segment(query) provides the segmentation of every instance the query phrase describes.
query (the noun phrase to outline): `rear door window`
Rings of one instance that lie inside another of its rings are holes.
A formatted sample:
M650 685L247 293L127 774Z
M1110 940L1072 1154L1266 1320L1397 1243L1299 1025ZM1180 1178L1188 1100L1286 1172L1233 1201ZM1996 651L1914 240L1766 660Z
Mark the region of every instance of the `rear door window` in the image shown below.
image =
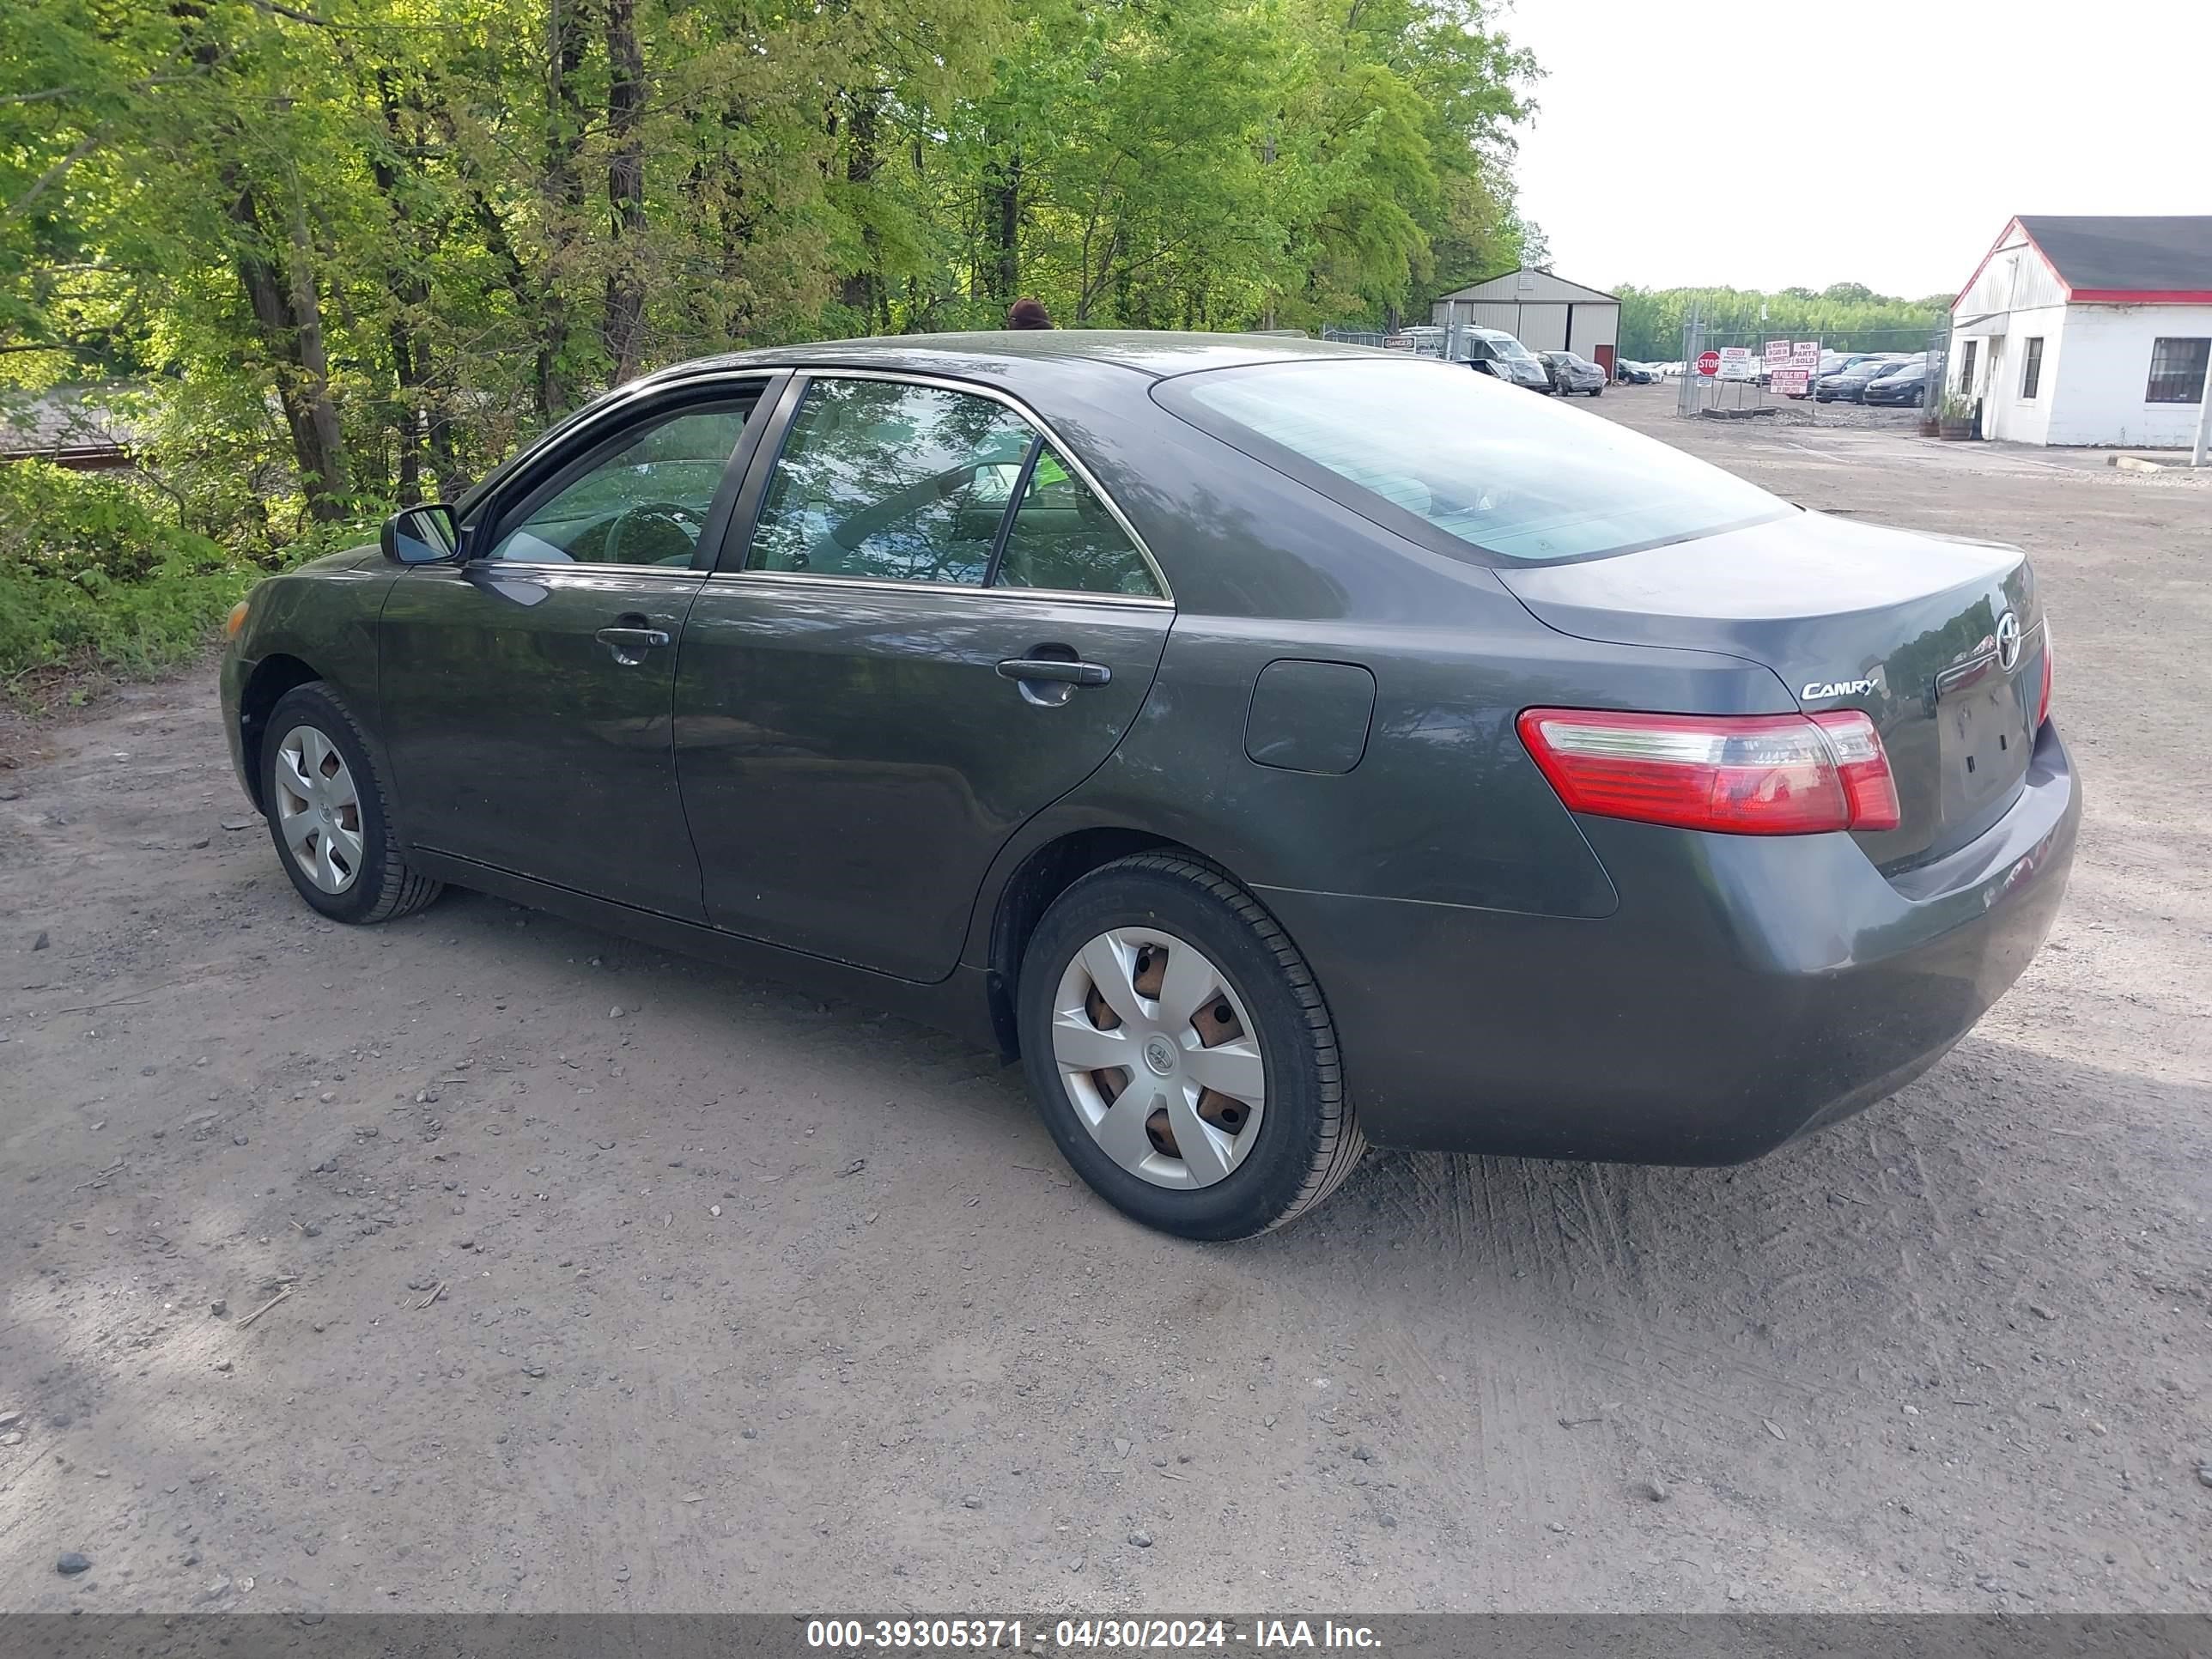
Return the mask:
M1085 483L1048 444L1041 447L1019 506L1008 529L994 580L994 586L1158 598L1161 589L1134 543Z
M868 379L823 377L810 383L770 476L747 563L750 569L908 582L977 584L982 583L1012 489L1036 433L1021 416L994 399L931 385Z

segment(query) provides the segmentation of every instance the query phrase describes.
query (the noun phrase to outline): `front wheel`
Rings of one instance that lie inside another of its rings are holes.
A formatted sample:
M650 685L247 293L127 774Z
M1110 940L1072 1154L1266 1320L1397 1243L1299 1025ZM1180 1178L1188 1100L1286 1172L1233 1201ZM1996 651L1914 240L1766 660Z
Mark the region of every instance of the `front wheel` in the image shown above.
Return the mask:
M1297 948L1253 896L1218 871L1184 857L1147 854L1109 864L1073 884L1043 916L1022 960L1018 1006L1024 1067L1036 1106L1066 1158L1100 1195L1139 1222L1188 1238L1214 1241L1248 1237L1281 1224L1322 1201L1351 1173L1365 1148L1346 1091L1333 1024L1319 988Z
M390 921L424 907L441 891L441 884L416 872L405 863L393 841L386 790L353 714L326 684L316 681L290 690L278 701L265 726L262 758L262 805L280 859L297 892L314 910L337 921L362 924Z

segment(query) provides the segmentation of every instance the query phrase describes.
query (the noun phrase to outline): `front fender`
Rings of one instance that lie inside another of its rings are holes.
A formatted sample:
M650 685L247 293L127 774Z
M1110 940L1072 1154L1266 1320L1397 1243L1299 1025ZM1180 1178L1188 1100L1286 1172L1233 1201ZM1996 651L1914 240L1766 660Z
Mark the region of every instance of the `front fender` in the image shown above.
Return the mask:
M225 653L220 679L226 734L242 784L258 806L258 721L276 699L266 691L311 678L325 682L344 701L366 729L374 757L389 787L390 775L376 738L379 718L377 625L386 594L400 572L369 548L328 556L263 581L249 596L246 622Z

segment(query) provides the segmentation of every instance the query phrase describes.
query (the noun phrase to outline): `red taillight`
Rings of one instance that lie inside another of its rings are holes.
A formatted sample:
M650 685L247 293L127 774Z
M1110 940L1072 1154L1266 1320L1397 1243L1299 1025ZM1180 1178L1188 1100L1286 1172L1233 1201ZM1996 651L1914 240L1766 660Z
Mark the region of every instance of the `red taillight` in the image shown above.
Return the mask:
M2039 697L2035 728L2039 731L2049 718L2052 698L2053 669L2053 650L2050 625L2046 617L2043 624L2042 660Z
M1856 711L1832 711L1809 717L1827 738L1834 754L1850 809L1850 828L1856 830L1891 830L1899 827L1901 816L1899 799L1883 744L1869 715Z
M1869 717L1854 710L1810 716L1708 716L1538 708L1523 712L1516 725L1531 755L1568 808L1577 812L1726 833L1782 835L1896 828L1900 819L1898 797L1883 746Z

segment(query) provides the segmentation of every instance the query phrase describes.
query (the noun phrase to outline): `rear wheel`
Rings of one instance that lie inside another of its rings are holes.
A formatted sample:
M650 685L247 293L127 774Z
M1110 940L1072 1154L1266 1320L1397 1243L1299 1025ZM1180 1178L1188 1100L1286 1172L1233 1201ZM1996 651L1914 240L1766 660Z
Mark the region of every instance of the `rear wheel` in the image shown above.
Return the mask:
M262 803L277 853L298 893L312 908L335 921L360 924L386 921L421 908L439 895L442 884L409 868L393 842L385 789L356 722L344 703L320 681L295 688L280 699L268 719L262 763Z
M1283 1224L1321 1201L1350 1173L1365 1148L1344 1088L1334 1029L1318 986L1297 949L1254 897L1217 870L1188 859L1148 854L1110 864L1074 883L1044 915L1023 958L1019 989L1020 1032L1028 1079L1041 1113L1066 1158L1101 1195L1137 1220L1189 1238L1222 1240L1249 1237Z

